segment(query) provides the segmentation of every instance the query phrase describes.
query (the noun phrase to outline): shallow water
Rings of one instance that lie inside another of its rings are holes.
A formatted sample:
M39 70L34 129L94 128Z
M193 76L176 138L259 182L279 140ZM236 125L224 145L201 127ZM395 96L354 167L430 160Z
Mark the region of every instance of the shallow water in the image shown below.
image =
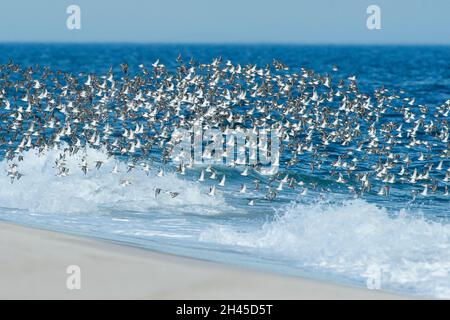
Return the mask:
M211 181L201 184L196 181L201 168L193 168L184 177L168 171L164 177L156 177L157 165L148 176L139 171L128 172L123 163L117 175L109 174L116 162L100 150L88 149L89 161L101 160L105 162L100 170L94 170L85 175L78 168L81 156L70 158L68 165L73 174L63 178L55 176L54 161L60 153L51 151L40 157L35 150L25 152L21 170L24 176L12 185L6 176L0 180L0 219L48 229L103 238L142 247L185 255L266 269L286 273L326 279L363 286L377 272L380 276L382 289L428 296L450 298L450 214L448 197L432 195L411 201L410 191L401 185L387 199L370 195L356 200L346 188L330 183L325 173L306 175L301 168L290 169L289 173L308 183L317 183L317 190L310 190L307 196L299 196L299 190L286 190L273 202L265 201L253 191L243 195L236 192L243 181L242 168L221 168L227 175L227 187L221 189L213 199L206 194ZM178 52L187 57L193 56L198 62L210 62L214 57L221 56L236 63L265 65L275 58L294 68L304 67L320 73L329 73L332 65L339 65L337 76L357 75L360 91L370 92L381 85L393 89L403 89L419 103L435 107L450 98L450 47L261 46L91 45L32 45L4 44L0 46L1 63L6 63L9 57L24 66L39 64L66 71L106 73L111 65L118 71L120 63L127 62L132 72L138 72L138 63L151 64L158 58L170 68L175 68ZM157 198L153 197L155 187L180 192L179 196L173 199L164 192ZM133 183L127 188L120 187L119 181L126 178ZM0 164L0 172L6 172L8 164L4 159ZM253 208L247 205L248 199L258 198ZM265 179L254 171L250 176Z

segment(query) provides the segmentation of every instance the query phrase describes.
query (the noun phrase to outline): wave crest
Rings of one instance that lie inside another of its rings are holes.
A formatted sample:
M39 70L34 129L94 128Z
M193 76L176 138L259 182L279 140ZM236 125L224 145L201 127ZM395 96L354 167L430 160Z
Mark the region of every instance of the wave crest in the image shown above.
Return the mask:
M405 211L400 211L395 217L391 217L385 209L358 199L335 204L292 204L281 210L275 220L266 222L259 230L221 226L204 232L201 236L202 241L218 243L225 245L238 246L242 250L252 252L264 252L264 256L271 255L274 260L283 259L293 262L298 267L343 276L347 279L364 283L373 268L379 268L381 275L381 286L387 289L412 292L421 295L450 298L449 272L450 268L450 226L426 220L422 217L413 216Z

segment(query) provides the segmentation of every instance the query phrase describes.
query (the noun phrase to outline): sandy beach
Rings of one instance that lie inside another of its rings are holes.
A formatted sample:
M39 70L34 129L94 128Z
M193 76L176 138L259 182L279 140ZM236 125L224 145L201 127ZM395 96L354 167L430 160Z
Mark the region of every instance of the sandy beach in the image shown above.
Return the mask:
M326 283L302 278L285 276L223 265L216 263L181 257L115 244L103 241L18 226L7 223L0 223L0 299L189 299L400 299L404 297L387 293ZM72 264L80 267L80 279L81 289L69 290L66 285L68 275L67 268Z

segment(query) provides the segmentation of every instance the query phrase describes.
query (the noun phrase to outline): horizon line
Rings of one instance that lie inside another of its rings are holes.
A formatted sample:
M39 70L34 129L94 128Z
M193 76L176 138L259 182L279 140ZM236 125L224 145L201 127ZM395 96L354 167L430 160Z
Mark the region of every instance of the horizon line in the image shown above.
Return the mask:
M344 42L340 43L336 42L288 42L252 41L246 42L242 41L230 42L226 41L220 42L203 42L199 41L195 42L183 41L178 42L154 41L52 41L54 40L48 41L35 40L31 41L25 40L26 41L17 40L12 41L6 40L7 41L0 40L0 45L5 44L41 44L86 45L167 45L209 45L213 46L218 45L243 46L241 45L258 46L270 45L279 46L450 46L450 43L444 42L381 42L377 43L357 42Z

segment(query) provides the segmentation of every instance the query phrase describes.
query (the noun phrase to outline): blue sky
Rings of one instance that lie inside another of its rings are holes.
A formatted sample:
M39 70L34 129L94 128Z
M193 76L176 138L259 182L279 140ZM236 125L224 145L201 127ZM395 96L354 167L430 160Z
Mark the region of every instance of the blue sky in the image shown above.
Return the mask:
M208 43L341 43L349 44L360 43L366 44L387 43L391 44L414 43L450 44L450 0L312 0L308 1L298 0L159 0L35 0L2 0L0 4L0 42L8 41L59 42L158 42L181 43L185 42ZM373 3L381 7L382 29L369 31L366 26L367 7ZM81 30L67 30L66 25L66 7L72 4L80 5L81 11Z

